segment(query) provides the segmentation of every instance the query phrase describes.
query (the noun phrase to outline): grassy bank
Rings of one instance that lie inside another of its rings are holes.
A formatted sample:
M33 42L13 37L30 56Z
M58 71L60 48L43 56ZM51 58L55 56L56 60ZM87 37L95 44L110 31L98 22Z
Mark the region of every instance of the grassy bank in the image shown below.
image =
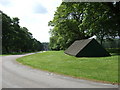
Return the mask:
M12 53L0 54L0 56L4 56L13 55L19 55L31 53L38 53L36 52L12 52ZM39 52L40 52L40 51L39 50Z
M77 58L72 56L66 55L65 55L63 51L47 51L49 52L39 53L27 56L17 59L20 63L31 66L38 69L45 70L52 72L54 72L62 74L76 77L81 78L97 80L110 82L114 83L118 83L118 55L116 55L109 57L100 57L88 58L82 57L84 58Z
M1 56L9 56L6 54L2 54L4 55L0 55Z

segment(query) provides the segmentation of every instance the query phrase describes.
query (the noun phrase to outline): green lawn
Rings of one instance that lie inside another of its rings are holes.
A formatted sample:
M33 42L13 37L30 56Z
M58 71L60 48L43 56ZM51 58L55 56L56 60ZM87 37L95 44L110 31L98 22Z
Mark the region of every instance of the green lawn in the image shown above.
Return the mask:
M8 56L6 55L0 55L1 56Z
M109 57L103 57L85 58L87 57L78 58L64 54L64 52L62 51L49 51L47 52L39 53L27 56L18 59L16 60L25 65L33 66L31 67L36 68L43 70L46 70L52 72L58 73L75 77L79 78L95 80L101 81L105 81L113 83L118 83L118 55L116 55Z

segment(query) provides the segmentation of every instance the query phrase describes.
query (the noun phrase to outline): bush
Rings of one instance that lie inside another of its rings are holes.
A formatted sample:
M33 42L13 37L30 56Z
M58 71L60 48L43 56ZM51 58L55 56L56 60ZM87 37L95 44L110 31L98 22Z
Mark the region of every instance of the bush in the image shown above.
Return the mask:
M110 53L119 53L120 49L120 48L106 48L106 50Z

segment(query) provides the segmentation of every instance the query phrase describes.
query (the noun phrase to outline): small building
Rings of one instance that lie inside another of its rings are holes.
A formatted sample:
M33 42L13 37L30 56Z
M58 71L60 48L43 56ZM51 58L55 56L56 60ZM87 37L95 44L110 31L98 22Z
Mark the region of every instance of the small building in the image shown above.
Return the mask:
M94 39L87 39L83 40L78 40L73 43L70 47L68 47L67 51L66 49L64 53L70 55L78 57L99 57L110 56L110 55L98 42Z

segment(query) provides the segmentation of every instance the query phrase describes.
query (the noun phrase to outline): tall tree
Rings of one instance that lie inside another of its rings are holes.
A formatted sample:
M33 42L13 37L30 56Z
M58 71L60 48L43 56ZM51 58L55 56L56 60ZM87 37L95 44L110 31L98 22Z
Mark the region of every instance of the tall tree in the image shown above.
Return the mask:
M83 3L70 2L72 3L63 2L57 9L57 10L54 15L54 19L51 21L50 21L48 25L51 26L53 26L53 28L50 32L51 34L50 43L50 47L55 49L55 47L60 49L64 49L68 47L72 42L79 39L83 39L88 38L94 35L96 35L101 41L101 45L104 37L108 38L117 36L118 34L119 36L119 30L120 24L119 26L120 15L118 14L120 10L119 9L118 7L120 3L119 2L115 3L95 3L81 2ZM113 7L118 9L115 13L114 14L111 7L110 9L110 5L114 6Z
M12 23L11 25L12 21L11 18L5 14L3 12L2 14L2 41L3 51L7 52L8 54L9 52L9 50L12 45L12 34L10 33L13 33L12 28Z
M34 38L33 37L32 35L26 27L21 27L19 24L19 18L15 17L16 18L11 18L7 15L2 12L2 53L6 53L21 52L27 52L38 51L42 50L43 47L41 43Z
M79 10L83 8L75 8L78 7L83 4L79 3L67 3L63 2L60 6L59 8L58 6L56 13L55 11L54 19L51 21L49 23L50 26L54 26L54 27L50 32L52 36L51 39L52 39L52 37L54 38L54 42L49 44L52 46L53 43L54 47L56 47L60 49L66 49L73 41L81 39L89 38L90 36L91 35L86 35L84 31L80 30L79 27L78 27L81 22L83 18L82 17L82 10ZM56 41L55 39L54 37L56 37Z

